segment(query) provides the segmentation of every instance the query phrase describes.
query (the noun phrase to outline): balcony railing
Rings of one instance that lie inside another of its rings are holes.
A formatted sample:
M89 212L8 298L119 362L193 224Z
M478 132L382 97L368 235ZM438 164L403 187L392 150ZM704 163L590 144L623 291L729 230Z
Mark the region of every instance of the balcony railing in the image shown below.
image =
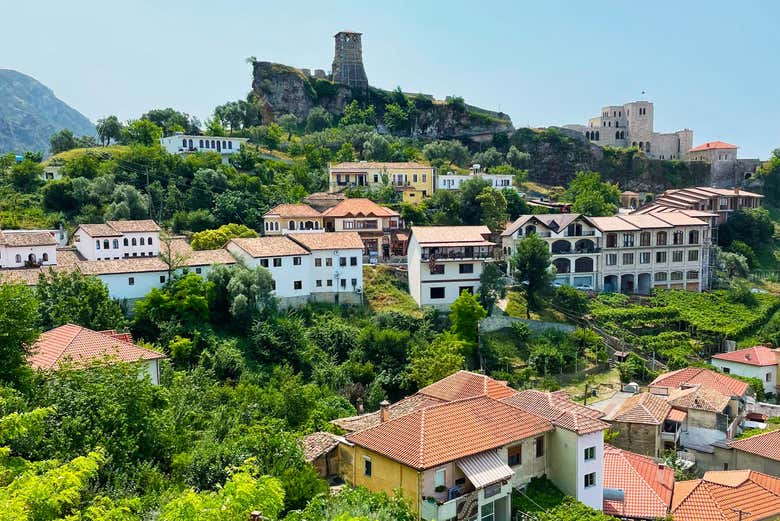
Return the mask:
M436 260L440 261L470 259L485 259L492 258L492 252L478 251L469 252L461 251L450 251L448 252L441 252L433 253L423 252L420 258L424 261L428 261L432 257Z

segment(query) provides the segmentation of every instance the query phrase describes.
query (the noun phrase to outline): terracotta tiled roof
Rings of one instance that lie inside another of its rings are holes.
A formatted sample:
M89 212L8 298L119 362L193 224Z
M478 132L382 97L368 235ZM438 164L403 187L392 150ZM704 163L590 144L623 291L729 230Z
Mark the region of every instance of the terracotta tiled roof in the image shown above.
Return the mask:
M75 363L82 363L108 356L115 357L124 362L134 362L140 360L163 359L165 355L120 339L109 333L98 332L79 326L71 324L66 324L42 334L33 346L29 360L30 365L35 369L55 369L61 363L69 360Z
M716 390L722 394L730 396L742 396L750 389L747 383L717 372L703 368L690 367L665 373L657 377L649 386L656 387L676 388L685 385L698 385Z
M304 451L304 455L307 462L311 462L324 454L326 454L339 445L339 439L336 435L326 432L315 432L304 437L301 441L301 445Z
M359 171L367 169L381 168L394 169L425 169L429 170L433 167L414 162L383 162L362 161L358 162L344 162L330 165L330 170L335 171Z
M661 424L667 417L671 408L669 404L666 400L653 394L644 392L628 398L614 414L609 420L613 421L626 423L657 424Z
M666 516L671 503L674 486L674 470L655 462L652 458L606 445L604 445L604 488L622 490L624 494L624 501L604 499L602 508L606 514L621 517L660 519Z
M668 403L674 407L687 410L690 409L722 413L729 403L731 396L724 395L713 389L700 386L690 388L676 389L670 391L668 398Z
M668 420L680 423L684 422L688 414L684 411L672 408L669 413L667 417Z
M710 471L705 473L702 479L678 482L675 486L671 507L671 512L675 521L751 521L772 519L780 514L780 479L750 470L737 470L733 471Z
M228 244L233 244L241 249L254 258L307 255L309 252L296 242L285 236L267 236L269 237L246 238L235 238L230 240Z
M118 237L122 235L120 232L114 229L107 224L81 224L76 230L81 229L88 235L92 237Z
M307 204L280 204L266 212L263 216L265 218L273 217L277 218L294 217L313 217L318 218L322 216L319 212Z
M510 236L527 223L539 223L547 228L552 229L556 232L566 227L571 223L577 220L582 215L577 213L567 213L563 214L529 214L521 215L514 221L508 224L501 235L504 236Z
M748 348L742 349L726 353L720 353L713 356L714 359L739 363L747 365L758 366L772 366L777 365L777 359L773 350L764 346L756 346Z
M486 396L455 401L433 406L410 413L347 436L348 441L416 469L425 469L542 434L553 429L550 421Z
M39 277L42 272L41 268L27 268L23 269L8 269L0 270L0 283L9 284L23 284L29 286L36 286L38 283Z
M158 257L133 257L115 260L93 261L83 261L78 263L76 267L80 272L87 275L123 274L128 273L157 272L163 272L168 270L168 265Z
M746 452L777 461L780 461L780 429L771 431L746 438L732 441L727 444L734 449Z
M196 267L207 266L215 264L236 264L236 259L224 248L209 250L193 250L189 243L183 238L175 238L165 242L161 241L160 250L161 255L172 255L180 261L181 265L188 267ZM170 244L170 251L167 250Z
M161 229L155 221L148 219L144 220L125 220L107 221L106 224L115 230L122 233L134 233L155 232L159 232Z
M336 205L325 210L322 214L325 217L334 218L357 217L396 217L400 215L391 209L379 205L367 198L348 198L343 200Z
M508 386L507 382L495 380L485 375L468 371L461 370L419 390L419 394L435 398L444 401L450 401L479 396L486 396L496 399L501 399L517 393L517 391Z
M51 233L43 231L12 231L6 230L0 232L0 243L10 247L44 246L57 245L56 241L54 237Z
M600 420L603 415L600 411L594 410L573 402L565 393L561 392L552 393L535 390L525 390L501 399L505 402L552 421L554 425L574 432L581 435L607 429L609 428L609 424Z
M433 397L423 395L418 393L405 398L389 406L388 411L390 419L396 418L417 410L444 403L444 401ZM331 422L348 433L360 431L379 424L380 422L380 412L377 411L369 413L336 419Z
M486 240L484 236L490 235L490 230L485 226L415 226L411 228L411 235L415 237L420 244L426 246L434 246L445 243L449 244L464 243L489 246L494 244Z
M358 232L324 232L318 233L288 234L288 237L308 250L330 250L357 249L361 250L365 247Z
M719 141L715 141L711 142L707 142L703 144L693 148L688 151L693 152L704 151L714 149L735 149L739 148L735 145L729 144L725 142Z

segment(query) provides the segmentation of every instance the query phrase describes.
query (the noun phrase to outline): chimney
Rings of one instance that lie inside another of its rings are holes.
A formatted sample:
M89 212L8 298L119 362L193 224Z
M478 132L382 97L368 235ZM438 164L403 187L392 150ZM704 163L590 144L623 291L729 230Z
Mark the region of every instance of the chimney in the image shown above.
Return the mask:
M364 410L363 399L359 397L358 397L356 401L356 410L358 415L360 415L364 414Z
M389 407L390 403L387 400L383 400L380 404L380 423L382 423L386 422L389 418Z
M751 355L749 352L745 354L745 359L748 361L752 360L751 359Z
M671 484L667 483L668 479L665 474L666 465L658 463L657 476L657 481L665 487L669 486L670 488Z

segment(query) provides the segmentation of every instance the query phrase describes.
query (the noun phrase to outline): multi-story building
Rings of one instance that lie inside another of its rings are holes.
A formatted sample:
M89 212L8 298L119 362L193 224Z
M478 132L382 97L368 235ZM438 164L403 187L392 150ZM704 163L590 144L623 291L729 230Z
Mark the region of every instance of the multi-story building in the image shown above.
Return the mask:
M514 181L514 176L509 174L503 174L481 173L472 173L474 174L464 175L451 173L445 174L440 174L436 176L436 190L459 190L463 182L473 179L482 179L489 182L493 188L499 189L509 189L517 191Z
M652 201L642 206L633 213L642 214L657 214L665 212L681 211L686 214L696 217L704 215L690 212L705 212L718 218L712 222L714 228L726 221L730 215L739 210L759 207L764 196L760 194L741 190L737 188L729 189L706 187L693 187L689 188L666 190Z
M654 288L658 287L699 291L707 286L709 271L709 226L707 222L680 212L647 215L624 215L609 217L588 217L577 214L556 214L522 215L502 232L502 253L507 258L515 253L517 242L534 233L549 243L556 285L570 285L582 290L647 294Z
M391 186L402 193L403 202L416 203L432 195L434 191L434 171L432 167L413 162L378 162L360 161L358 162L345 162L329 165L329 188L332 193L351 187L378 187Z
M778 394L778 367L777 358L780 353L777 349L771 349L765 346L759 345L748 348L717 354L711 358L710 363L725 374L733 374L740 377L755 378L763 382L765 394Z
M324 226L327 232L354 231L358 233L364 245L364 255L382 259L391 255L405 255L405 241L400 233L404 225L399 213L386 207L381 206L366 198L348 198L322 212Z
M494 243L487 240L491 233L487 226L435 226L419 227L413 226L411 230L407 258L409 289L412 296L419 306L431 306L446 310L464 290L475 294L479 288L480 276L486 263L494 258Z
M154 257L160 254L160 227L152 220L126 220L124 221L108 221L104 224L81 224L74 233L73 240L75 246L79 253L87 260L115 260L134 257Z
M704 161L710 163L714 163L717 161L729 161L736 160L738 147L721 141L715 141L702 144L689 150L688 159L692 161Z
M203 152L213 152L221 155L223 163L227 163L230 156L239 152L242 145L249 140L245 138L196 135L191 135L180 133L175 133L173 135L161 138L160 142L163 148L170 154L183 154Z
M57 265L57 241L52 231L22 230L1 230L0 235L0 268L32 268L40 266L46 266Z
M264 235L283 235L289 233L314 232L324 232L323 217L321 213L310 206L306 204L280 204L270 210L263 215L264 227Z

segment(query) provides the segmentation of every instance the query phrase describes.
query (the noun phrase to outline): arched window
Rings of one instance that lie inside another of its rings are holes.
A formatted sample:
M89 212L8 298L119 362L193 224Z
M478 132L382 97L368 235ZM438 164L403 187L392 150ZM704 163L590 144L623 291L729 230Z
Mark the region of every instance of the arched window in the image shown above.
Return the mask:
M95 248L96 250L100 250L101 248L101 244L99 240L96 240L95 243Z
M216 141L216 145L217 151L221 151L221 141Z
M151 246L153 242L152 239L152 237L148 237L147 241L147 245Z
M599 141L600 139L600 135L599 131L596 131L596 139L594 140Z
M643 142L640 141L639 144L639 148L640 150L644 150L644 146Z
M132 246L136 246L137 244L137 242L136 238L132 238L131 242Z
M48 262L49 258L48 253L43 253L42 256L42 261L44 262Z
M658 246L662 246L667 244L667 232L663 231L659 231L656 235L656 243Z
M189 148L192 148L193 146L193 141L190 137L190 139L188 139L188 144Z
M650 142L646 142L645 145L645 151L649 153L651 148L651 144Z
M20 254L17 254L15 257L15 259L16 263L20 263L22 262L22 258Z
M575 272L579 273L592 272L594 271L593 266L594 266L593 259L589 257L582 257L575 260Z
M275 221L274 226L275 231L279 231L279 224L280 223L276 222Z
M615 139L620 139L620 133L618 130L615 134Z
M128 246L129 244L128 238L125 237L123 240L123 244L124 246Z
M632 147L636 147L637 146L637 142L635 141L633 142L632 143Z
M199 141L199 147L202 148L204 147L204 141L205 140L201 139Z
M211 149L216 148L216 144L215 140L211 140Z
M145 240L142 236L140 239L140 245L143 246L145 245Z
M690 231L689 232L689 244L698 244L699 242L699 234L698 230L692 230Z
M115 249L118 249L119 247L119 243L118 239L113 239L112 243L112 247Z
M222 142L222 148L225 149L227 148L227 143L224 139Z
M232 141L228 141L228 149L232 149Z
M288 229L291 230L295 230L296 228L295 222L293 221L289 221L288 224Z
M182 147L186 148L187 146L187 141L188 140L184 139L182 141Z

